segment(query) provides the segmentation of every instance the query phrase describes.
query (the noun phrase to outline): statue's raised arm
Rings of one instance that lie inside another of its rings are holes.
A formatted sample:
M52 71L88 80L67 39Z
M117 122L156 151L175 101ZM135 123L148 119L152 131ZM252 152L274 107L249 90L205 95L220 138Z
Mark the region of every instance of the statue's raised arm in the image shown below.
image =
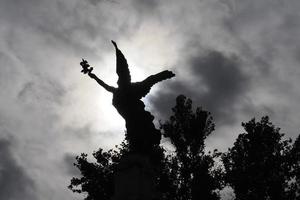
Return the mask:
M116 91L116 88L113 87L107 84L96 76L95 74L91 73L87 74L93 79L95 79L97 83L107 90L107 91L112 92L112 93Z
M82 62L79 64L83 67L82 68L81 72L85 74L87 73L91 78L96 80L96 82L108 91L113 93L113 92L117 89L113 87L108 85L103 81L97 77L94 73L92 73L93 68L91 67L90 66L86 60L82 59Z

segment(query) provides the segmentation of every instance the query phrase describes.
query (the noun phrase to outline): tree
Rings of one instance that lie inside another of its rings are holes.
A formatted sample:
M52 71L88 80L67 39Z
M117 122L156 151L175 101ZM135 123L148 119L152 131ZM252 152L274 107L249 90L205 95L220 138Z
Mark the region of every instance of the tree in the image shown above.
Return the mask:
M290 146L291 140L283 140L283 135L285 134L280 133L280 129L275 127L269 120L268 116L264 116L259 123L253 119L246 123L241 123L245 130L245 133L240 134L235 142L233 147L223 154L222 158L226 173L225 180L234 190L236 199L241 200L282 200L287 198L286 189L288 186L288 182L287 178L290 170L290 166L287 157L290 151Z
M205 146L204 141L208 135L210 135L214 129L214 124L210 113L199 108L198 107L194 113L192 106L192 100L188 99L185 96L181 95L176 98L176 106L172 109L173 113L169 120L162 124L161 127L164 137L169 138L175 149L175 155L169 157L170 169L171 174L174 174L176 178L173 178L177 188L175 192L174 199L183 200L193 200L204 199L208 200L215 199L219 199L216 191L220 186L219 182L215 178L212 173L213 171L214 161L212 155L206 155L204 151Z
M97 163L89 162L87 159L87 154L82 153L81 155L76 157L76 163L73 165L80 170L82 176L78 178L79 177L73 177L69 186L67 187L76 193L82 193L86 194L85 200L99 200L97 199L106 200L110 200L114 192L113 173L117 165L120 161L122 155L128 152L128 145L124 142L115 150L104 151L101 148L97 151L93 153L93 157L96 159Z
M158 149L156 156L158 161L159 169L156 175L157 179L156 186L161 195L161 200L194 200L203 199L208 200L219 199L215 191L219 186L218 182L213 175L213 171L214 161L212 156L204 153L204 140L214 129L214 125L210 113L199 108L194 113L192 107L192 101L181 94L176 100L176 105L173 109L173 114L167 122L161 124L161 129L165 137L169 138L176 150L174 155L166 155L163 148ZM81 177L76 177L72 178L69 188L74 192L87 194L85 200L96 200L100 199L107 200L111 198L114 192L113 177L113 173L121 158L125 154L130 150L125 141L117 150L104 151L101 149L93 153L96 163L88 162L86 154L82 154L76 158L77 162L74 165L81 171Z
M288 179L290 182L288 189L288 198L291 199L295 199L299 200L300 198L300 134L296 139L289 153L288 162L289 160L290 166L290 171Z

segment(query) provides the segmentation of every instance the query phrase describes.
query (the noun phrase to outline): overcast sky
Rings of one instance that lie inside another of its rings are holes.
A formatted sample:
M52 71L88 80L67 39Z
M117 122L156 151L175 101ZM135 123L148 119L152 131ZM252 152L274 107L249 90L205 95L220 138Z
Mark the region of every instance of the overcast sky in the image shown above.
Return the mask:
M53 0L0 0L0 144L0 199L19 200L53 200L82 199L82 196L74 195L67 189L71 177L79 173L73 168L74 156L84 151L89 154L101 147L106 149L111 148L120 143L124 137L125 123L111 104L111 95L86 76L81 73L79 62L85 57L94 68L94 72L107 83L115 86L117 79L115 72L115 52L110 40L114 39L127 58L130 68L133 81L139 81L154 73L167 69L176 72L176 78L157 84L144 100L147 107L155 116L156 120L165 119L169 116L177 95L184 94L193 100L195 106L201 106L212 113L216 123L216 131L206 140L207 148L224 151L231 146L238 134L242 132L241 122L267 115L275 125L280 127L287 137L295 138L299 133L300 105L300 0L191 0L187 1L175 0Z

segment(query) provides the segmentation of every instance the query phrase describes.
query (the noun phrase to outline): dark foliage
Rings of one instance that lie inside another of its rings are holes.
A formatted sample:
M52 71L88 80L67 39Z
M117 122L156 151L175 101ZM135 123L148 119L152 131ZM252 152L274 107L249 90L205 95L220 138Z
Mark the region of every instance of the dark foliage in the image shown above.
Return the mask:
M299 200L300 198L300 134L295 141L291 150L290 149L289 157L289 161L290 171L289 178L290 184L288 188L288 199L295 199Z
M235 193L236 199L241 200L280 200L287 199L287 194L286 189L288 185L290 167L289 162L289 156L291 140L283 140L283 134L281 133L279 128L277 128L270 122L268 117L263 117L260 122L257 122L253 119L246 123L241 123L246 132L239 135L232 148L230 148L228 152L224 154L222 158L226 173L226 177L225 181L234 189Z
M85 199L88 200L99 200L97 199L106 200L110 200L113 194L114 183L113 182L113 172L120 160L122 155L128 152L128 147L126 143L122 143L120 147L115 150L104 151L101 148L97 151L93 153L93 157L96 159L96 163L89 162L87 159L87 154L82 154L76 157L77 162L73 164L80 170L82 176L80 178L76 177L72 177L69 187L73 192L79 193L83 193L87 195Z
M192 101L181 94L176 100L176 106L172 109L173 113L169 120L161 124L161 130L165 138L169 139L174 148L174 152L168 153L162 148L157 149L156 162L157 169L156 174L156 184L162 200L214 200L219 199L218 190L227 185L233 188L237 200L300 200L300 136L294 141L283 139L284 134L270 122L268 117L263 117L259 122L254 119L242 124L246 132L239 135L234 144L226 153L205 153L205 139L214 131L214 124L210 113L199 108L194 111L192 105ZM74 192L86 194L85 200L110 200L114 192L114 180L113 173L122 157L130 151L128 144L124 142L115 150L104 151L100 149L92 154L96 162L88 161L86 153L76 157L77 161L74 165L81 171L81 177L73 177L69 188ZM220 158L222 162L217 164L215 160Z
M213 171L214 163L213 157L210 155L206 155L204 151L204 141L208 135L210 135L214 129L214 125L210 113L199 108L198 107L194 113L192 106L192 101L181 94L176 100L176 106L172 109L173 113L169 120L162 124L161 123L161 128L165 137L170 139L175 148L175 155L169 157L168 164L172 166L169 167L171 176L175 185L175 193L173 199L184 200L193 199L191 200L202 199L210 200L213 199L219 199L216 191L220 186L219 182L215 179Z
M176 105L173 109L173 114L167 122L160 125L165 137L170 138L171 143L175 146L175 154L165 156L163 148L159 150L157 162L158 166L157 175L157 189L160 193L161 199L167 200L171 199L186 200L191 199L195 200L200 198L209 200L212 199L219 199L215 191L219 186L218 181L214 180L213 171L214 161L212 156L204 154L204 140L214 129L214 125L210 113L199 108L194 113L192 109L192 101L181 95L176 99ZM69 188L74 192L87 194L85 200L93 200L100 199L107 200L111 198L113 194L113 172L120 160L122 155L126 154L129 150L129 146L124 143L121 147L116 150L110 150L105 152L101 149L93 153L96 163L88 162L86 154L82 154L76 158L77 163L73 164L81 171L81 178L74 177L71 181Z

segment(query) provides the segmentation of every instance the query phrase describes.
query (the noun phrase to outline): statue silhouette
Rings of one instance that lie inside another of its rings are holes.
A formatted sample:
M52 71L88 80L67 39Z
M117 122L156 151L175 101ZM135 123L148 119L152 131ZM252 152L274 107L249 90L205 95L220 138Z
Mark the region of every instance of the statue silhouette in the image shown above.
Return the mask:
M145 106L141 99L149 93L152 86L161 81L174 77L176 75L170 71L166 70L151 76L140 82L136 82L132 83L130 73L126 59L122 52L119 49L116 43L113 40L112 42L116 50L116 72L119 78L117 82L118 88L113 87L108 85L96 76L92 71L92 70L85 59L80 63L83 68L83 73L87 71L89 76L97 81L97 83L113 94L113 98L112 103L119 113L124 119L126 123L126 127L127 131L126 135L129 145L130 150L134 152L145 153L150 153L153 149L155 147L159 145L161 137L160 131L156 129L153 123L154 118L151 113L145 110Z

